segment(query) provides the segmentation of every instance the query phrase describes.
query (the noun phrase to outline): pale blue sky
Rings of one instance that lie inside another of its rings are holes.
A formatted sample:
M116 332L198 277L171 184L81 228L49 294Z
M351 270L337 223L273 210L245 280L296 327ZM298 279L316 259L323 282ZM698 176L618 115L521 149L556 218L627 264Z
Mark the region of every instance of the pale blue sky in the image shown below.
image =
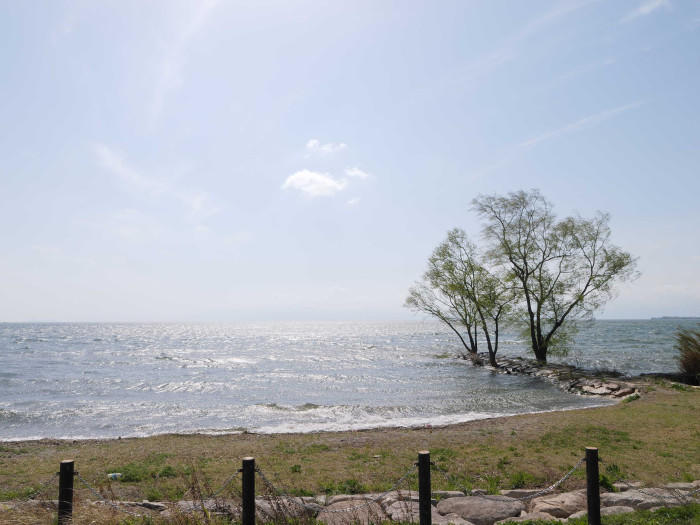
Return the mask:
M127 2L18 2L0 1L0 241L0 320L161 321L165 320L224 321L278 319L412 319L402 306L408 287L422 274L429 251L456 225L477 237L480 228L468 205L476 194L539 188L562 214L609 211L614 241L639 257L640 279L623 287L602 317L646 317L660 315L700 315L700 2L675 0L590 1L325 2Z

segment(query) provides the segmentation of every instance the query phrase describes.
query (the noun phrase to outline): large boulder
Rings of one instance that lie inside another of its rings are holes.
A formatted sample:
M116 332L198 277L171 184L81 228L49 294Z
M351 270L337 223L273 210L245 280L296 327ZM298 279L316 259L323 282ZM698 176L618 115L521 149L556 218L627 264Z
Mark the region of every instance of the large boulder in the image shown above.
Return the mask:
M497 522L493 525L501 525L512 522L517 523L539 520L551 521L560 522L564 522L564 518L558 518L546 513L536 512L534 513L524 514L518 517L504 519Z
M362 525L368 525L372 523L378 523L388 519L382 508L378 503L361 498L362 499L348 500L333 503L322 509L319 513L316 519L328 525L345 525L349 524Z
M577 511L584 510L587 504L585 490L574 491L535 498L532 502L530 509L531 512L543 512L559 518L566 518Z
M625 506L613 506L611 507L607 507L601 508L600 512L601 516L607 516L634 512L633 508ZM587 510L582 510L571 515L568 519L578 518L587 515Z
M520 501L504 496L486 495L484 496L470 496L450 498L440 501L437 506L438 512L443 515L450 514L456 514L476 525L491 525L496 522L505 518L518 516L525 507Z
M403 522L418 523L420 520L419 503L414 501L399 501L394 503L385 509L386 514L390 517L392 521L399 522ZM459 525L474 525L455 514L441 515L434 506L431 506L431 517L432 523L444 525L450 524Z
M680 498L672 490L656 488L651 488L647 489L634 489L619 493L605 493L601 494L601 507L622 506L632 507L638 510L645 510L660 506L678 506L686 503Z

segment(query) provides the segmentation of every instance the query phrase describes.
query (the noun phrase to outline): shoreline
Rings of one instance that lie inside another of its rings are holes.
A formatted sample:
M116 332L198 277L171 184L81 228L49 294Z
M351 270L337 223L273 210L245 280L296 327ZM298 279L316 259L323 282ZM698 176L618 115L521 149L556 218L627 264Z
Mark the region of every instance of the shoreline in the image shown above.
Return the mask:
M139 438L72 440L48 439L0 443L0 501L20 500L30 495L55 473L61 460L74 459L80 474L94 486L108 491L122 501L179 501L187 489L193 470L215 490L240 468L241 457L252 456L267 477L301 495L384 492L415 462L417 450L431 450L431 459L449 474L449 479L436 475L435 490L461 490L465 488L524 489L548 486L576 463L587 446L597 446L604 461L600 472L611 478L638 480L651 486L700 478L700 442L694 439L697 432L696 416L700 408L700 388L681 391L651 380L644 387L644 396L634 401L590 408L496 417L442 426L411 428L376 428L363 430L286 434L168 434ZM578 474L569 478L563 490L583 488L586 478ZM131 479L113 483L106 476L112 472L130 473ZM79 498L92 499L81 485ZM52 497L55 489L49 488L46 496Z
M499 374L537 377L558 387L563 391L588 398L619 402L630 396L640 395L639 388L645 381L645 376L622 376L618 373L611 375L610 371L596 371L565 364L551 363L542 364L531 358L519 357L499 357L497 369L485 364L483 368ZM549 410L538 410L519 413L510 413L490 415L441 423L429 422L443 418L449 418L453 415L440 415L426 418L428 422L405 425L388 422L382 425L362 426L351 428L329 429L323 428L305 431L295 430L271 432L264 432L257 430L238 429L206 430L200 429L182 432L177 431L140 435L126 435L114 437L56 437L0 438L0 443L12 443L54 441L76 442L85 441L105 441L127 439L146 439L161 436L188 436L192 435L211 436L225 436L242 434L257 435L284 435L359 432L374 430L436 428L443 428L478 421L555 412L574 411L607 406L608 402L580 407L566 407ZM670 376L670 374L648 374L647 378ZM484 363L488 360L488 354L478 354ZM455 418L460 419L455 413Z

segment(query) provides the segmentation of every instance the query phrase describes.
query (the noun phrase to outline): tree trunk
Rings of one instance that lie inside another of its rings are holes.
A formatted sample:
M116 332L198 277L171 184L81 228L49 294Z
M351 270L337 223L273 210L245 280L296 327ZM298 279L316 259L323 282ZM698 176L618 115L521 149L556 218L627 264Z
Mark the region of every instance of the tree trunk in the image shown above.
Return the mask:
M491 366L496 367L497 367L496 357L496 353L490 348L489 349L489 362Z
M547 362L547 347L545 346L541 346L537 347L533 345L533 350L537 361L543 364Z

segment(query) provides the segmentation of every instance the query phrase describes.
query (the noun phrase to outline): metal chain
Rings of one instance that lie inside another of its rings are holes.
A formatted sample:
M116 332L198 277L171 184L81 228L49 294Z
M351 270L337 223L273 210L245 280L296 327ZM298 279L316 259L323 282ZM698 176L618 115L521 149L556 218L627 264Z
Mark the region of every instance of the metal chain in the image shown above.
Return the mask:
M20 501L24 502L28 501L41 493L46 489L48 485L58 477L58 473L55 473L48 478L44 481L40 483L38 488L33 490L24 498Z
M89 491L99 499L116 510L127 514L133 517L137 517L141 518L146 516L129 510L105 498L100 492L95 489L77 472L75 473L78 478Z
M672 489L664 489L669 491L674 498L682 504L691 503L695 495L700 492L700 488L689 492L687 494L680 490L671 488ZM617 481L626 486L628 490L634 490L659 502L666 503L668 498L663 495L649 493L642 488L632 486L627 480L621 479Z
M542 495L551 492L557 488L575 472L585 460L583 456L566 474L552 485L534 493L526 496L512 498L521 501L526 501ZM449 477L449 472L432 462L430 463L435 469L443 474L448 484L452 482Z
M265 475L262 470L256 467L255 472L259 474L264 483L270 491L278 496L286 498L293 503L304 510L314 512L318 511L320 506L309 505L303 502L298 501L295 497L290 495L289 491L284 488L284 486L282 491L274 485Z
M211 497L214 498L218 497L218 495L222 493L228 486L240 473L241 472L237 470L225 481L219 490L214 493Z
M332 514L344 512L350 512L361 508L368 507L373 503L376 503L390 493L395 490L404 482L406 478L416 470L417 466L413 464L395 483L386 491L373 498L367 498L362 503L340 509L330 509L320 508L321 512ZM265 483L271 490L279 495L290 499L295 504L307 510L318 512L320 506L309 505L298 501L286 491L281 491L275 487L273 483L268 479L260 469L256 467L256 472L258 472Z
M571 469L561 478L553 484L548 487L537 492L533 494L521 497L513 498L520 501L526 501L542 495L551 492L557 488L569 478L581 465L585 461L585 457L582 457L576 464L576 465Z

